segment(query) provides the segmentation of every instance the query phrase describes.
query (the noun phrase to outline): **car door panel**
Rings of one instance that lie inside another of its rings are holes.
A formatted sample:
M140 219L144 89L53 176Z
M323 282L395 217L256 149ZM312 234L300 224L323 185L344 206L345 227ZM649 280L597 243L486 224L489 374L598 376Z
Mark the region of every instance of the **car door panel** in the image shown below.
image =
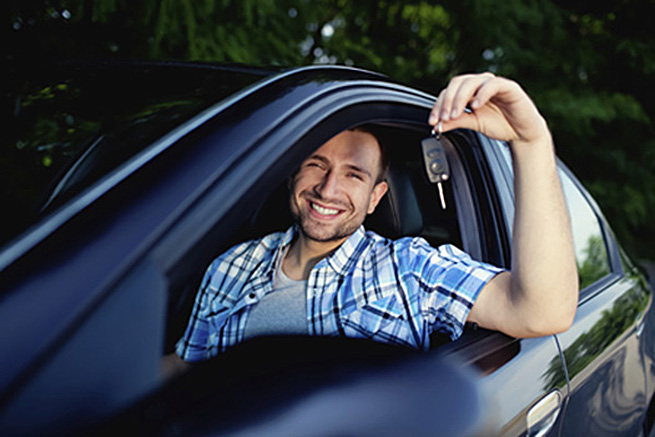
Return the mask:
M581 286L580 303L572 328L558 336L565 359L566 369L562 368L562 363L554 361L548 369L550 385L561 385L568 373L570 380L570 394L561 423L562 432L566 435L586 434L601 435L618 433L631 435L638 433L643 423L647 402L647 367L644 363L649 359L638 339L639 323L643 318L652 298L641 276L621 266L619 250L611 233L595 202L563 164L559 163L562 183L572 221L573 234ZM511 155L508 148L495 148L497 160L505 163L505 178L511 187ZM513 204L506 208L506 216L513 216Z
M7 403L0 412L0 429L10 435L37 434L46 429L55 434L74 432L120 410L125 405L135 401L157 385L160 379L161 338L163 337L166 284L157 266L147 261L139 264L113 288L104 300L91 311L79 325L69 330L69 335L61 339L33 364L28 367L29 374L25 375L21 385L15 386L13 393L5 394Z
M489 401L490 414L494 419L493 428L495 434L516 435L551 431L556 433L559 428L564 402L568 394L566 379L554 385L548 383L547 371L552 363L563 363L556 336L528 339L514 339L499 333L473 327L468 329L460 339L443 347L445 351L453 351L456 356L477 368L481 373L480 384ZM457 189L469 188L472 192L473 204L458 204L460 220L470 217L476 217L477 225L466 229L476 229L483 248L477 252L487 261L500 263L509 262L508 245L500 242L507 238L509 227L503 219L507 216L502 204L512 199L510 187L502 177L496 177L502 163L486 161L490 155L484 151L484 147L499 147L499 145L484 138L463 133L452 137L459 153L448 158L464 162L451 164L451 168L467 171L468 185L458 184ZM433 202L439 202L436 193Z
M599 290L580 305L572 328L559 336L562 345L570 380L571 392L563 427L564 433L573 435L583 433L594 435L637 435L642 427L647 403L646 381L641 347L637 334L638 322L649 302L649 296L639 284L629 279L618 279Z
M453 354L459 359L472 365L481 372L480 383L483 392L488 398L489 415L494 418L492 428L496 434L509 435L521 435L528 432L528 418L533 417L533 433L537 427L547 426L551 429L558 429L560 416L568 391L566 379L556 385L549 384L547 372L552 363L562 362L557 340L554 336L531 339L514 339L499 333L478 329L466 332L459 340L443 347L444 352ZM536 425L534 420L535 414L534 407L554 392L561 401L550 410L547 416L554 419L552 423L545 421Z

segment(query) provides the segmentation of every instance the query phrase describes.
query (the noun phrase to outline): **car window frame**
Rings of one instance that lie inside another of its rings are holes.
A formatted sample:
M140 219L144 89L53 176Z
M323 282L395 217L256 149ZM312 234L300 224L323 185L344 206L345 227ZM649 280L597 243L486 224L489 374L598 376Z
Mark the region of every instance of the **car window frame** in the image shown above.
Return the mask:
M289 144L284 151L276 150L273 161L261 165L248 164L253 156L246 153L239 165L250 168L242 174L250 178L257 174L253 181L243 184L252 186L256 195L247 195L234 200L241 216L248 216L268 197L276 187L288 177L305 157L335 134L356 125L366 123L398 123L398 111L406 110L414 114L406 116L405 122L410 126L414 124L418 130L423 128L418 121L423 114L428 115L428 105L412 105L401 102L384 102L352 103L332 113L322 114L317 111L294 120L290 123L295 129L288 129L283 138L278 135L262 135L258 144L253 145L257 150L276 149L281 144ZM185 231L172 228L161 238L153 252L166 272L171 272L178 261L184 259L185 255L175 256L176 253L190 253L193 245L189 238L189 231L193 230L198 222L206 223L205 229L220 227L224 214L217 210L215 204L222 194L215 192L213 183L198 199L193 206L192 219L178 222L174 226L186 229ZM231 242L223 243L216 241L214 247L219 246L227 249ZM203 239L200 235L191 239L197 242ZM266 156L266 153L257 153L257 157ZM208 136L207 141L213 140ZM170 250L177 247L177 251ZM184 221L193 223L185 224Z
M253 187L246 193L229 193L235 197L218 208L226 199L219 186L210 187L192 207L193 211L167 231L152 249L151 253L171 284L183 284L191 278L194 283L198 284L203 272L212 260L230 247L243 240L244 236L239 233L244 217L250 217L273 192L274 188L287 179L304 159L322 144L337 133L357 125L371 122L397 124L400 112L408 110L405 122L410 126L415 124L417 129L421 128L418 115L427 117L427 109L400 103L354 104L331 114L316 118L315 114L305 117L309 120L315 118L310 124L294 122L295 129L291 135L297 137L290 142L275 136L264 136L263 141L273 142L273 148L282 144L289 144L284 151L278 151L278 156L266 165L260 165L256 171L249 162L259 158L262 154L247 155L241 165L251 171L231 172L228 177L240 181L243 185ZM197 228L199 222L203 222L206 230L192 237L189 229ZM268 147L258 144L257 148L264 151ZM373 107L378 107L377 115ZM230 213L221 212L223 208ZM397 107L392 110L390 104ZM220 236L224 232L229 235Z
M479 235L481 240L482 254L480 260L507 269L511 268L511 221L508 221L506 212L504 208L506 197L503 193L503 187L495 184L495 176L498 171L496 162L489 157L488 149L491 147L489 138L477 132L469 130L457 130L452 132L459 137L458 149L465 167L465 172L472 190L474 210L472 212L475 216L478 223Z
M573 184L592 211L598 223L605 248L607 253L608 273L580 290L579 305L587 301L610 285L620 280L624 273L616 240L612 231L600 208L595 200L569 168L560 160L558 160L558 168Z
M429 106L394 102L374 102L367 104L355 103L333 114L305 116L311 124L293 122L294 126L303 128L295 131L296 140L288 142L264 136L265 139L291 145L263 169L252 184L257 195L243 195L235 204L242 206L232 206L232 216L247 217L269 197L275 187L288 177L302 160L332 136L355 125L375 123L392 128L429 134L429 127L422 120L429 112ZM473 195L474 187L480 184L481 175L470 175L471 171L479 172L479 163L473 166L465 160L462 149L474 149L475 159L480 159L481 150L472 131L448 134L445 149L452 169L450 182L457 206L457 220L464 250L474 259L504 265L490 258L480 222L480 207L475 201L485 201L485 209L495 208L484 194ZM182 273L189 269L188 260L195 257L192 250L180 250L182 239L174 234L183 235L189 244L188 232L181 230L176 231L170 230L153 251L155 256L172 284L189 283L188 278L193 278L193 283L197 286L207 265L223 251L243 240L243 238L220 238L215 235L200 237L204 245L212 248L211 254L206 248L201 250L204 254L195 264L194 274ZM221 198L220 194L206 194L195 207L205 211L199 214L216 213L215 199ZM212 229L236 230L242 222L223 217L211 225ZM187 267L180 267L175 255L182 260ZM197 223L207 219L196 217L193 221ZM434 202L439 202L435 186ZM401 111L409 111L405 117L400 116ZM245 186L251 184L244 181ZM416 147L421 147L417 141Z

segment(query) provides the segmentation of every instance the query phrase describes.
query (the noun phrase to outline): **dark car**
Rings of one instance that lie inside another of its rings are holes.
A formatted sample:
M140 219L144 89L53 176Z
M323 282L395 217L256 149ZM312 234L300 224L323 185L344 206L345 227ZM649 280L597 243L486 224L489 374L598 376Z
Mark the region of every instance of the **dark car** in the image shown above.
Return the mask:
M287 179L311 151L342 130L364 124L377 127L390 157L389 194L365 226L391 238L418 234L434 245L453 243L478 259L503 267L509 267L514 207L511 155L507 145L467 130L452 131L441 139L442 150L423 153L420 142L431 132L426 122L435 97L372 73L352 68L319 66L287 70L171 63L98 62L14 67L10 73L7 107L11 110L0 155L2 207L0 266L0 429L3 433L113 433L129 430L152 434L225 434L328 435L363 434L652 435L655 416L655 311L647 279L623 252L595 202L568 169L560 163L561 179L572 219L581 293L574 325L564 334L521 340L470 325L456 342L434 334L431 351L421 353L362 339L267 336L242 344L178 377L167 379L161 373L162 357L171 353L186 325L203 272L212 259L235 243L289 227ZM429 172L447 172L442 197Z

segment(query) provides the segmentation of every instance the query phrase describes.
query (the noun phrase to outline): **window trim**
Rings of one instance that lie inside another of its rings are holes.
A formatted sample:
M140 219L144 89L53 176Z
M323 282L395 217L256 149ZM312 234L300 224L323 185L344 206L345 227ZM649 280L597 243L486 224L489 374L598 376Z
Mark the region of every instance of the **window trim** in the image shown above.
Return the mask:
M503 204L503 199L494 180L494 162L489 160L486 150L490 147L487 138L476 132L468 130L457 130L452 132L452 138L458 149L471 190L474 208L471 214L477 222L480 239L481 255L480 260L508 269L511 265L511 242Z
M592 211L598 222L601 233L607 254L607 259L609 272L584 288L579 291L579 301L578 306L592 298L600 292L619 280L624 274L616 241L610 227L596 202L590 194L569 168L562 162L558 160L558 170L568 177Z

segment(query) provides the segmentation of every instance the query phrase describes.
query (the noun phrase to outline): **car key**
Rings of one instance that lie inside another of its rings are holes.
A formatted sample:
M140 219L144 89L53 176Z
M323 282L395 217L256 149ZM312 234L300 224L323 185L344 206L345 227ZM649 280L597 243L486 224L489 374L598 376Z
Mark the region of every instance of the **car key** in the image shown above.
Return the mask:
M447 209L443 187L443 182L449 179L449 167L444 147L441 138L441 122L437 126L438 131L432 130L431 136L421 141L424 161L428 178L431 183L436 183L438 188L441 205L443 210Z

